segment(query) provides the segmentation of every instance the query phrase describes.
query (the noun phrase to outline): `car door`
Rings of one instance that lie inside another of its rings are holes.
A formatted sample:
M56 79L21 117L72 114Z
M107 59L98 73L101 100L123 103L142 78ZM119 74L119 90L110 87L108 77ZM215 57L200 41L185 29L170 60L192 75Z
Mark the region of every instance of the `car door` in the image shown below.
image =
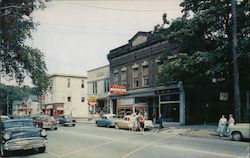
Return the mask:
M124 117L122 121L121 122L121 128L128 129L128 123L130 122L130 118L128 117Z

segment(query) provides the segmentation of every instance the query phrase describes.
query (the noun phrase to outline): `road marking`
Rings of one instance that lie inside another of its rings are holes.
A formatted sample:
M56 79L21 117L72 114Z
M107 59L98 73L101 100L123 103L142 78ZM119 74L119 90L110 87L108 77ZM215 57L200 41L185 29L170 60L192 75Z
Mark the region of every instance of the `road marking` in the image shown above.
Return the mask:
M92 149L102 146L113 143L114 142L116 141L111 141L109 142L108 142L96 145L81 149L71 152L68 153L61 156L60 155L61 158L64 157L70 156L72 154L78 153L84 151L91 149Z
M139 148L123 156L120 158L125 158L137 152L138 151L143 149L144 148L149 146L153 144L161 141L168 138L178 135L178 133L176 134L167 136L159 139L155 141L154 141L142 146Z
M192 152L196 152L205 154L209 154L213 155L226 157L229 158L238 158L238 156L234 155L232 155L220 153L205 151L194 149L179 147L175 146L161 145L157 145L155 144L154 146L165 148L177 150L180 150Z
M249 158L250 156L250 150L249 152L250 148L250 147L245 148L247 149L237 158Z
M45 152L55 157L61 157L61 156L52 152Z

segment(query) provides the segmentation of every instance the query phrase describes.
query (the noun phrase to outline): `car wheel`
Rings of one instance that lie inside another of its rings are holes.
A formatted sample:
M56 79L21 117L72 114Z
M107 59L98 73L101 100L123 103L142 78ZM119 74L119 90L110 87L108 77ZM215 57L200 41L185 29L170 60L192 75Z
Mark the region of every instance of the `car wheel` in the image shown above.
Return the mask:
M39 153L44 153L46 149L46 147L39 147L38 150Z
M75 127L75 124L72 124L73 127Z
M0 155L4 157L8 155L8 151L7 151L3 149L3 145L1 145L0 153L1 151Z
M116 130L117 129L119 129L119 127L117 123L115 125Z
M242 136L240 132L233 132L232 135L232 139L236 141L240 141L242 138Z
M57 130L59 128L55 127L54 130Z

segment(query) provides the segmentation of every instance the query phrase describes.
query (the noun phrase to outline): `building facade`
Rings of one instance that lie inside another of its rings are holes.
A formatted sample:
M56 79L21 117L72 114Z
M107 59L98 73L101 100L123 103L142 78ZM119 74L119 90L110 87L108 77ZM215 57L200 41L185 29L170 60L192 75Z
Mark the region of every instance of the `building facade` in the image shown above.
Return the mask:
M111 85L119 85L126 86L127 91L125 95L110 95L113 110L118 116L122 116L136 112L142 112L150 119L156 121L160 113L164 116L164 120L167 121L185 123L185 98L182 92L182 86L181 82L173 82L167 87L157 85L157 77L163 68L163 64L167 64L167 62L176 57L178 50L178 46L163 40L158 39L155 35L150 32L138 32L133 38L128 41L128 43L118 48L111 50L107 57L110 64L110 77ZM162 61L161 58L162 54L171 51L166 60Z
M51 87L50 85L49 89L43 98L42 109L42 111L46 114L57 117L64 114L65 115L71 115L74 117L88 117L88 113L87 92L87 77L83 76L74 75L60 74L54 74L49 77L51 82Z
M32 95L28 96L28 97L21 100L19 100L13 101L12 108L12 114L15 115L28 115L30 114L35 115L40 114L41 111L40 106L40 102L39 104L37 96L33 95Z
M89 108L89 112L92 113L110 113L109 95L110 79L110 72L109 65L107 65L102 67L101 67L87 71L88 81L87 83L88 87L88 92ZM90 98L94 98L94 100L95 100L93 104L90 103Z

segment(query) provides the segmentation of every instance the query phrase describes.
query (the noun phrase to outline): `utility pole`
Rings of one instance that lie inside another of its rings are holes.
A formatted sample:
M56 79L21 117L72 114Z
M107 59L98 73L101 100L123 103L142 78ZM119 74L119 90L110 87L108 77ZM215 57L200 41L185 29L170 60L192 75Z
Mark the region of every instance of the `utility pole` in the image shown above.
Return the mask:
M235 112L236 118L238 122L241 122L241 109L240 98L239 81L239 74L237 60L237 29L236 12L236 0L231 0L232 6L232 39L233 47L232 45L233 61L233 67L234 85L234 102Z

